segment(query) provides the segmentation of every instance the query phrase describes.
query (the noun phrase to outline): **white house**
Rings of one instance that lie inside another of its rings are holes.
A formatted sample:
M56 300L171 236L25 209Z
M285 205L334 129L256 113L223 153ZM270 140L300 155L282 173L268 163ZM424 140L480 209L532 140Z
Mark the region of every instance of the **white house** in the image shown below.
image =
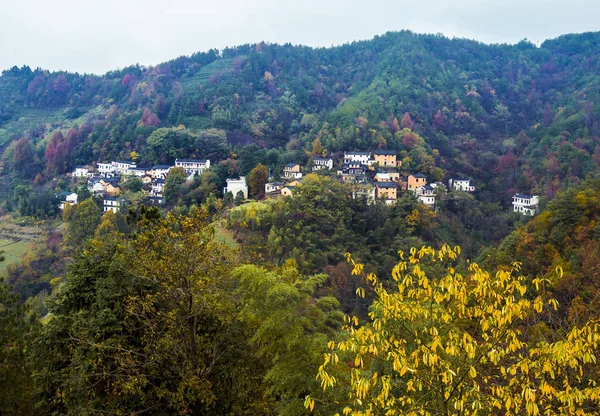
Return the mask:
M245 199L249 198L248 197L248 188L245 177L241 177L238 179L234 179L230 178L226 180L227 184L223 191L224 194L231 192L234 198L235 198L240 190L243 194Z
M357 183L352 184L352 198L356 200L358 199L365 198L368 205L373 204L376 198L375 189L374 185L369 184Z
M103 212L112 211L116 213L117 212L118 212L121 206L123 201L122 198L112 197L108 196L104 198L103 207Z
M344 163L356 162L365 165L369 166L374 163L374 159L370 152L363 152L356 151L352 152L344 152Z
M88 190L93 193L100 193L104 191L104 185L101 181L100 178L95 178L95 177L89 179L87 185Z
M271 182L265 184L265 194L279 193L279 192L283 185L283 183L279 182Z
M72 177L89 178L93 177L93 172L91 172L89 168L82 166L77 166L75 170L71 175Z
M468 179L460 179L456 178L458 179L450 179L449 182L449 187L452 191L453 190L468 192L473 192L475 191L475 187L470 184L470 180Z
M97 169L99 173L102 177L106 177L113 176L116 174L116 166L115 162L109 162L107 163L98 163L97 165Z
M133 168L129 168L128 173L129 175L133 175L138 177L142 177L146 175L149 170L149 169L141 167L131 167Z
M171 167L172 166L166 165L156 165L151 168L150 173L153 179L166 179L167 176Z
M61 191L63 192L59 192L55 195L59 202L59 209L63 210L66 205L73 205L77 204L78 200L78 196L77 193L66 191Z
M312 169L313 171L324 170L329 170L333 169L333 159L329 158L318 158L318 157L313 159L312 165Z
M189 176L193 176L197 174L199 175L205 170L210 169L210 160L186 159L176 159L175 163L175 167L181 167L185 169Z
M533 216L539 212L539 196L526 194L517 193L517 194L513 196L513 208L514 212L518 212L524 215Z
M155 179L154 181L153 179L151 193L154 196L162 196L164 191L165 181L164 179Z
M435 206L436 197L435 192L435 188L430 185L427 185L416 188L415 192L420 203L421 203L431 208Z
M118 161L112 163L116 165L116 173L122 175L126 175L130 174L130 169L135 168L137 167L136 162L130 161Z

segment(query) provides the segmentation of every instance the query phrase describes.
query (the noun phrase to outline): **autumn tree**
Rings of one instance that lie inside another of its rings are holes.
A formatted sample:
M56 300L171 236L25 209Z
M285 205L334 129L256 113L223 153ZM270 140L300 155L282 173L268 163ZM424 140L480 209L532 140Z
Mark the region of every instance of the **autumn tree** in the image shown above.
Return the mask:
M22 177L29 178L33 178L36 173L35 169L32 169L35 160L33 148L31 142L27 137L23 137L16 142L13 153L12 163L12 167L16 174Z
M403 116L401 121L401 125L403 128L407 128L411 130L413 129L414 124L410 115L408 112L405 112L404 116Z
M407 414L438 415L461 414L596 414L600 403L600 389L595 381L598 375L596 361L600 340L599 325L593 321L571 329L557 341L548 341L537 325L527 331L526 327L537 321L545 308L556 309L557 301L536 290L531 294L524 277L519 274L519 262L492 275L472 262L464 274L454 267L460 249L443 246L439 252L429 247L411 249L410 254L400 253L401 260L392 271L393 284L385 285L373 274L363 274L363 265L353 263L353 274L363 276L374 299L369 315L369 322L361 325L358 318L347 317L345 328L349 338L339 343L331 342L318 376L324 390L341 385L336 377L338 371L351 372L351 381L346 384L349 400L339 407L344 414L368 415L381 414ZM533 284L537 290L549 282L544 279L534 279ZM306 407L315 406L314 399L307 397ZM357 293L364 296L365 288L360 288Z
M266 167L260 163L250 172L248 181L250 192L251 197L255 199L263 199L265 196L265 185L267 181L268 177L268 172Z

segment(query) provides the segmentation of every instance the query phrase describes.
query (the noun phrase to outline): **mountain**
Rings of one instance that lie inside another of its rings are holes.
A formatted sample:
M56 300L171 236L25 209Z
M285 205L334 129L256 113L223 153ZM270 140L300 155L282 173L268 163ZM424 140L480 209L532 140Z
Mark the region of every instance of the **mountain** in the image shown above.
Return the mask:
M37 163L28 163L27 178L46 171L45 177L55 176L82 163L128 157L133 150L147 163L161 162L148 152L147 137L159 127L184 126L193 131L214 128L225 130L231 146L255 143L262 147L286 149L300 155L317 139L331 153L352 149L388 148L398 150L408 170L421 170L436 180L448 175L471 176L482 187L481 199L506 203L514 191L536 192L551 198L560 188L579 181L598 169L600 161L600 77L600 33L565 35L536 46L526 40L514 45L488 45L474 41L401 31L331 48L319 48L261 43L205 52L178 58L153 67L132 66L100 76L14 67L0 76L0 145L4 150L5 173L20 164L13 161L15 139L28 137ZM75 132L65 154L65 164L47 167L46 147L57 130ZM403 129L408 128L424 139L423 143Z

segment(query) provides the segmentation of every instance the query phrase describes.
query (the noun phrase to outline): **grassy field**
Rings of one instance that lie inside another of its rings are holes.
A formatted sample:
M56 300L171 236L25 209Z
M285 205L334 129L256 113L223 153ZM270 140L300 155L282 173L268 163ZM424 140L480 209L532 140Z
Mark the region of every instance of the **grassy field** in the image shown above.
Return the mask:
M10 240L0 238L0 251L4 251L3 255L6 259L0 263L0 275L2 275L6 269L7 266L19 262L25 253L32 249L33 243L24 240L14 243Z
M215 227L215 234L216 240L234 249L239 249L239 244L234 237L233 232L218 224Z

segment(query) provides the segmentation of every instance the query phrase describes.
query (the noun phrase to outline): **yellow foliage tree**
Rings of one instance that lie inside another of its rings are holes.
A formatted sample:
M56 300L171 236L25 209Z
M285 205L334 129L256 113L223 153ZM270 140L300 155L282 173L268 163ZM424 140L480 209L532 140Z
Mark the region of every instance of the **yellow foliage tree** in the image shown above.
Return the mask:
M569 329L559 341L548 342L538 335L535 340L527 330L527 324L546 307L556 308L557 302L541 293L529 293L524 277L519 275L520 263L514 263L511 269L491 274L472 262L464 276L452 267L461 249L444 246L439 251L429 247L411 250L409 256L400 251L401 260L392 271L393 282L389 285L381 283L374 274L363 275L363 266L348 258L354 267L352 274L364 276L375 298L370 310L370 322L361 326L357 317L346 317L347 338L338 344L331 343L317 377L323 389L342 387L338 375L340 371L351 375L347 403L339 405L343 415L475 415L598 414L600 410L600 387L596 386L597 372L596 361L600 339L598 323L592 321L582 327ZM304 402L311 411L316 401L309 396ZM536 292L546 282L535 278ZM360 287L358 294L364 296L366 290Z

